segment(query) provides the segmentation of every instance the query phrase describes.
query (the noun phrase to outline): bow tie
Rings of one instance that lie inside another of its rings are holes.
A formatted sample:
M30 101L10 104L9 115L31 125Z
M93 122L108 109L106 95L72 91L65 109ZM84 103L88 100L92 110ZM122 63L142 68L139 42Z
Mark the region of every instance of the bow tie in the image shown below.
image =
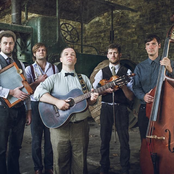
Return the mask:
M65 76L72 75L70 76L74 76L74 73L65 73Z

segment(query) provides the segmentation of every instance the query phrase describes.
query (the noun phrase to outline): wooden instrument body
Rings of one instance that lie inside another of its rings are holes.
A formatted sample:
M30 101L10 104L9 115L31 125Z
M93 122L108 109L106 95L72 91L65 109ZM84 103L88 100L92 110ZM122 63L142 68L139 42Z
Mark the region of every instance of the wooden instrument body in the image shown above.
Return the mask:
M161 99L160 100L160 109L158 113L158 116L157 121L154 122L153 136L154 135L161 138L166 138L164 139L160 139L152 138L148 140L147 138L143 140L141 147L140 159L140 163L142 171L142 174L154 174L154 169L153 164L151 158L150 151L157 154L157 162L156 166L157 170L157 174L174 174L174 163L173 165L174 157L173 149L174 147L174 104L173 106L174 100L174 79L169 78L167 77L163 83ZM151 92L154 93L154 91ZM150 142L150 147L149 145Z
M174 98L174 79L170 78L165 75L165 69L164 65L160 65L156 88L152 91L151 95L154 95L154 99L153 103L146 105L146 115L149 116L150 114L149 122L146 134L146 139L142 140L140 156L140 165L142 170L142 174L174 174L174 163L173 165L174 157L174 109L173 111L174 105L173 106ZM165 40L162 58L168 57L168 54L170 42L174 42L174 24L170 29Z

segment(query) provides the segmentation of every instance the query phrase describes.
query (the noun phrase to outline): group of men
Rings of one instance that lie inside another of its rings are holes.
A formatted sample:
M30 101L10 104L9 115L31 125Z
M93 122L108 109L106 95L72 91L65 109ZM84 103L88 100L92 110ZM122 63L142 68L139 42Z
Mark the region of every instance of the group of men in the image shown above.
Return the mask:
M93 86L85 74L78 75L75 70L75 65L77 61L76 54L73 48L68 47L63 50L60 55L60 60L62 63L62 69L60 73L56 66L47 61L47 49L45 45L41 43L35 44L32 49L33 55L33 64L25 68L22 62L18 60L15 48L16 36L12 31L0 31L0 70L9 65L8 59L10 58L12 62L16 62L19 68L23 69L23 73L35 93L30 96L20 90L23 87L18 87L14 89L7 89L2 86L0 80L0 171L4 174L20 174L19 158L22 142L25 124L31 125L32 145L32 155L35 174L68 174L87 174L87 152L89 140L89 127L87 118L91 115L88 109L78 113L73 113L66 124L58 128L47 128L43 123L40 117L38 109L39 100L56 106L59 110L66 111L70 110L72 106L69 99L64 100L60 98L56 98L53 94L62 95L66 95L75 89L80 89L82 92L84 83L87 91L91 91L87 101L89 105L95 104L99 95L95 89L98 88L102 79L108 79L116 75L120 76L132 74L131 70L121 65L120 66L121 48L118 44L110 44L107 49L107 57L109 61L109 65L98 72L95 76ZM100 162L101 166L100 170L100 174L108 174L110 167L109 151L113 125L116 127L120 143L120 162L123 174L129 174L130 164L130 158L129 135L128 131L129 123L129 114L127 107L133 99L135 95L140 101L141 105L139 109L138 124L139 124L141 139L145 138L148 121L146 114L146 103L154 102L150 92L156 85L160 65L164 65L169 75L173 76L174 64L166 57L161 60L158 51L161 46L161 42L159 37L155 35L148 35L145 41L145 48L148 54L148 58L136 66L135 71L136 77L130 77L130 81L126 84L121 85L116 88L108 88L102 92L102 103L100 119L100 129L101 145L100 150L101 158ZM20 103L11 108L7 106L3 99L9 96L21 99ZM43 133L44 135L44 162L42 163L42 150L41 146ZM7 146L8 148L8 156L7 153Z

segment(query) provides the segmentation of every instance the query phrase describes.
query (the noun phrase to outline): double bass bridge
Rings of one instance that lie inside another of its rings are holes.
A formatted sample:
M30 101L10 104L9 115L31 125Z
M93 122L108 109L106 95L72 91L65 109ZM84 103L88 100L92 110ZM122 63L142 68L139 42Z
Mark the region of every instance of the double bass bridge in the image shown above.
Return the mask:
M165 137L161 136L161 137L156 136L158 135L152 135L148 136L147 134L146 138L152 139L165 140Z

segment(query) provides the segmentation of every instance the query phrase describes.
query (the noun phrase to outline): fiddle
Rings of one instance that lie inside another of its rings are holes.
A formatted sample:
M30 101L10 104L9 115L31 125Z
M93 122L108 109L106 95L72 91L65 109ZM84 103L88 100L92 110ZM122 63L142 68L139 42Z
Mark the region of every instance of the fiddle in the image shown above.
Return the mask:
M106 85L106 84L111 82L114 81L120 77L117 75L113 75L115 76L112 76L109 80L103 79L98 83L102 86ZM119 89L119 85L118 84L114 86L113 85L112 89L117 90Z

